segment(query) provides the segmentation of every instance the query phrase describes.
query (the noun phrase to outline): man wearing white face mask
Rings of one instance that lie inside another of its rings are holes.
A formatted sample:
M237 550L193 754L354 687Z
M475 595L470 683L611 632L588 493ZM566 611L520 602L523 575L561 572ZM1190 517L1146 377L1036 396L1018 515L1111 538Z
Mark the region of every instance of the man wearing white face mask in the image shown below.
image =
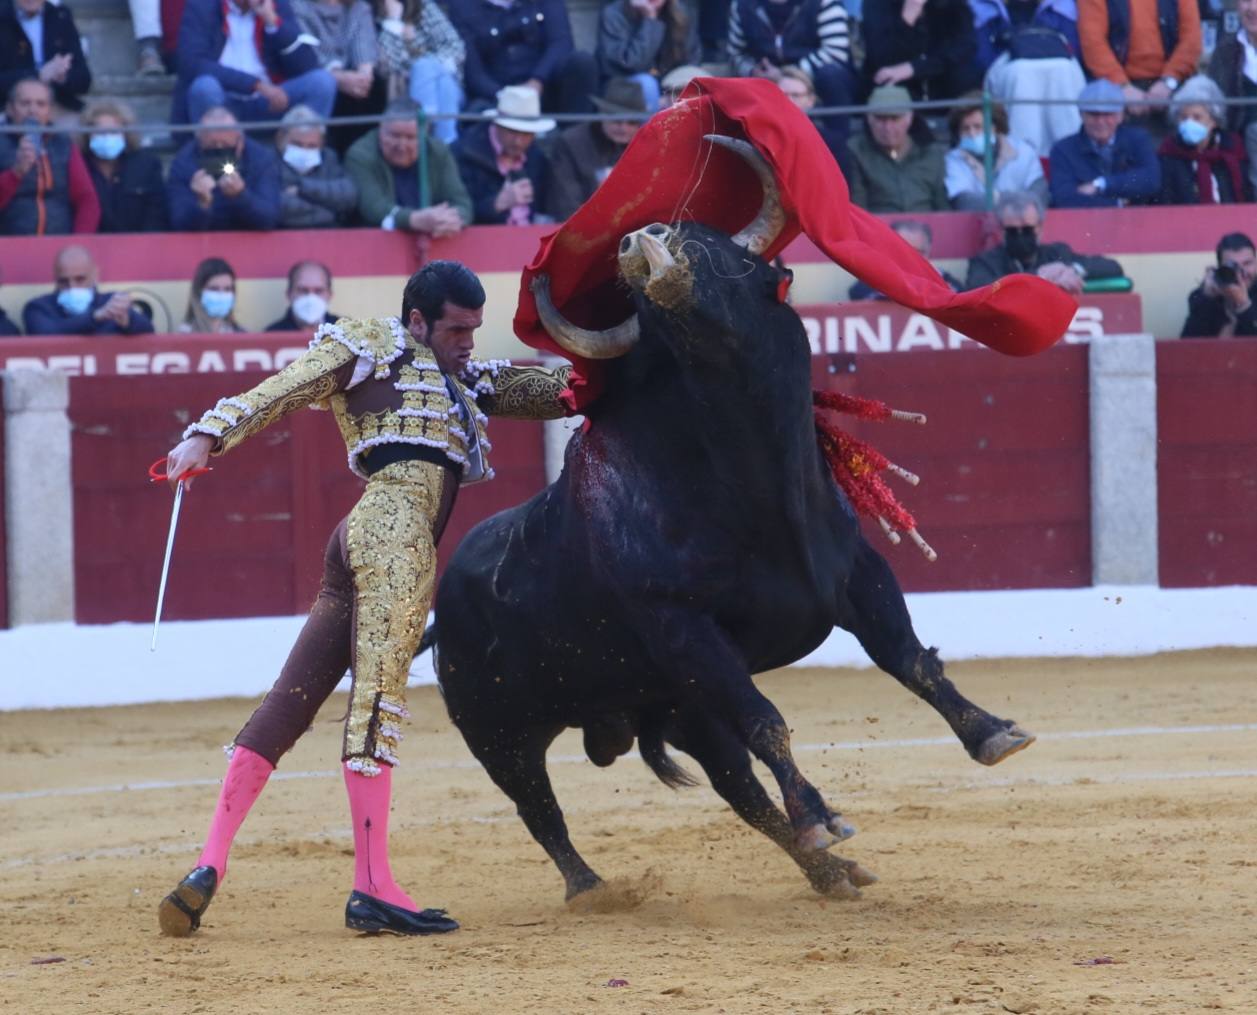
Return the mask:
M151 333L153 329L151 321L132 305L130 297L123 293L105 294L97 289L99 271L88 250L74 244L59 251L54 260L54 292L28 301L23 311L23 321L27 335L106 335Z
M332 295L332 277L329 269L320 262L309 260L296 263L289 271L286 295L289 302L289 309L283 317L267 326L266 332L293 331L312 333L322 324L335 324L340 318L336 315L329 313L328 308Z
M325 145L324 124L308 106L295 106L281 118L285 126L277 133L276 143L281 159L281 192L280 225L287 228L325 228L343 225L357 202L357 187L343 167L335 151Z

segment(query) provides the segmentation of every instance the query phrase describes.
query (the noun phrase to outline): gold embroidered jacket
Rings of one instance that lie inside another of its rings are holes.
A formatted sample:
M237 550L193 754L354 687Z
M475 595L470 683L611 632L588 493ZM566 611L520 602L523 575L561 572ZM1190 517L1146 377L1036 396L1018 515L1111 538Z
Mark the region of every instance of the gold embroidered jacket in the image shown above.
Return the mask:
M308 406L333 410L346 446L350 470L366 478L359 456L372 447L389 442L435 447L460 468L464 484L493 477L486 456L492 448L485 435L486 414L525 419L552 419L565 415L559 396L568 383L569 366L552 370L512 366L508 360L470 361L460 378L443 375L430 349L417 343L396 318L339 321L320 326L304 355L249 391L222 400L184 431L184 438L199 432L215 438L214 454L223 454L289 412Z

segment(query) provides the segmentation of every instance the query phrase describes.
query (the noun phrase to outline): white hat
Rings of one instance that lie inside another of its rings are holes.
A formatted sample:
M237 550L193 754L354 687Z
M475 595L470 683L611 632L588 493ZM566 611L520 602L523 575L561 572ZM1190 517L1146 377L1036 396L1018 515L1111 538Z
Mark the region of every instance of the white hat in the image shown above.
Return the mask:
M509 130L532 134L539 134L551 131L556 127L556 120L540 118L540 97L534 89L525 85L511 85L503 88L496 93L497 107L485 112L485 116L492 119L495 124Z

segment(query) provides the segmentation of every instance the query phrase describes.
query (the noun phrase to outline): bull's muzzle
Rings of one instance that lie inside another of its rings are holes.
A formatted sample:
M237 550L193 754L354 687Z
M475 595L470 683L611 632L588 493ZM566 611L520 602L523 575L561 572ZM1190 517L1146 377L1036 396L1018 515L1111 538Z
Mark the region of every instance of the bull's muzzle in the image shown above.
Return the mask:
M630 286L642 292L655 304L669 308L679 308L690 299L693 286L693 278L687 258L681 253L677 235L672 228L661 223L654 223L623 236L618 258L621 274Z

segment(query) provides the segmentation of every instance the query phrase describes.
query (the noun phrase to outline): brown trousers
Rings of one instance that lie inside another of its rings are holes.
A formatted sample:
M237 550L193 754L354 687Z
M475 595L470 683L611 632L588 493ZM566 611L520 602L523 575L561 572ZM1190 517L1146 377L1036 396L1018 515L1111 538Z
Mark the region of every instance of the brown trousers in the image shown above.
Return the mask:
M435 582L434 529L443 528L457 484L446 482L446 469L423 460L392 463L374 475L357 505L333 532L325 553L321 589L277 681L234 740L275 764L312 724L316 715L348 669L354 673L350 712L347 716L345 758L355 758L354 764L370 775L378 761L392 765L403 711L406 676L428 614Z

